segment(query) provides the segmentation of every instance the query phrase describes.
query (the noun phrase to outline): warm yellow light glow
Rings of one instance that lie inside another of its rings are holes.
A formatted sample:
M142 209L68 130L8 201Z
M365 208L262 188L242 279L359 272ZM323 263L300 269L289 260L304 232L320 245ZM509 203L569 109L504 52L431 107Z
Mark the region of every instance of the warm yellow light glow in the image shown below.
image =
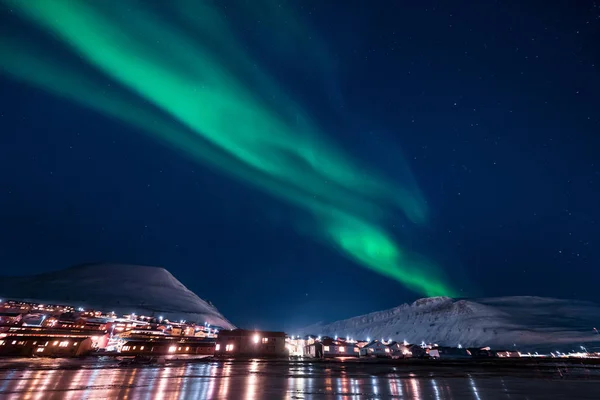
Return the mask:
M390 349L389 348L385 348L385 352L388 353L390 352Z
M346 352L345 351L345 347L341 346L340 345L338 349L340 353Z
M260 338L259 337L258 335L254 335L254 339L253 337L254 343L258 343Z
M216 344L215 349L215 351L219 351L220 349L220 344Z
M354 352L359 352L359 348L357 347L355 347L354 350Z
M176 347L175 346L171 346L170 348L169 346L169 352L174 352L176 351Z
M326 352L330 351L330 350L329 346L324 346L324 351L328 351Z
M270 338L262 338L262 343L268 343L269 339Z
M233 351L233 344L227 344L226 347L226 351Z

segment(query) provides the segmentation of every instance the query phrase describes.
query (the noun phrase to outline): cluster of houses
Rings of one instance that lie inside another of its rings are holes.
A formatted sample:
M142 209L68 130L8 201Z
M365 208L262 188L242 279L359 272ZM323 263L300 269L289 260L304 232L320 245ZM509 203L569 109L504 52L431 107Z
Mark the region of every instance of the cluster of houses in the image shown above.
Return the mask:
M324 337L308 337L301 339L292 339L292 349L299 355L315 358L376 358L402 359L409 358L440 358L449 359L495 357L510 358L520 357L521 355L518 351L510 350L493 351L489 348L477 348L445 347L434 345L420 345L394 341L374 340L369 341ZM303 353L299 349L299 344L303 345Z
M170 321L161 317L147 316L132 314L119 316L112 312L107 313L68 306L43 304L10 300L0 302L0 355L17 356L37 356L68 357L79 356L97 352L128 355L198 354L205 355L214 353L215 343L219 328L206 323L201 325L184 321Z
M513 358L523 356L516 350L492 350L488 348L443 347L438 345L414 344L389 340L353 340L349 338L307 336L300 338L280 332L236 329L224 330L206 323L199 324L182 321L170 321L161 317L131 314L119 316L112 312L107 313L61 305L52 305L10 300L0 302L0 355L27 356L73 357L97 353L127 356L194 355L211 355L228 358L241 357L295 357L325 359L376 358L402 359L407 358L459 359L464 358ZM580 357L589 357L593 354L586 352Z

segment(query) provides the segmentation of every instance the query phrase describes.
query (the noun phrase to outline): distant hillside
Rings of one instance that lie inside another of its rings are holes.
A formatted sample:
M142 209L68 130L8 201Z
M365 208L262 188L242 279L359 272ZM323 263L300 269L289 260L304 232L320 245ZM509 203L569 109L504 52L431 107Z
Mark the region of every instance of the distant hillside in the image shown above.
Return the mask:
M215 307L200 298L187 288L165 269L157 267L111 264L89 264L52 272L22 277L0 277L0 299L13 299L38 300L42 302L65 304L92 308L108 312L112 311L125 314L133 312L139 315L153 315L175 320L183 319L202 323L206 322L229 329L234 327Z
M327 324L316 324L303 329L303 334L308 334L360 338L391 338L399 341L406 340L413 343L432 342L442 345L487 346L510 348L516 346L522 348L539 348L560 345L561 351L579 350L579 345L588 344L600 344L600 335L594 332L593 328L600 325L600 306L589 302L522 296L464 300L457 300L444 297L425 298L393 308Z

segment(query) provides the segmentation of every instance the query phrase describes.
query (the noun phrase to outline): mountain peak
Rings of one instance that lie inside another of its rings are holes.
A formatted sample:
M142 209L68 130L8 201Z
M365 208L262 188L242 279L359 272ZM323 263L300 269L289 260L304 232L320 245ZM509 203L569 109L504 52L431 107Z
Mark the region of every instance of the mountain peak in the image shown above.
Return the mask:
M216 308L189 290L166 269L159 267L119 264L99 263L78 265L61 270L23 277L5 277L0 280L0 298L19 299L68 304L106 311L113 311L124 314L134 312L141 315L161 315L165 318L176 320L183 319L200 323L207 322L213 325L229 329L235 327Z

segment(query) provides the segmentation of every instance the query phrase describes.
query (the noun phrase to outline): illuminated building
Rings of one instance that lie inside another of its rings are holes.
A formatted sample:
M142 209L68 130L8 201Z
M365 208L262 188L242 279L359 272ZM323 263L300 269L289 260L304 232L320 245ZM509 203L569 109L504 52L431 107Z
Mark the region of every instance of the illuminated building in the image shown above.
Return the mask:
M283 332L255 331L236 329L234 330L224 330L220 331L216 340L215 353L216 356L224 356L275 357L283 357L288 356L288 351L286 348L286 334Z
M94 343L93 334L97 332L69 330L15 327L11 328L7 331L0 334L0 355L7 356L41 356L64 357L73 357L87 354L93 350Z
M359 347L353 342L348 342L342 339L333 339L326 337L321 340L317 340L306 346L304 354L309 357L320 358L336 358L359 357Z
M360 356L366 357L387 358L392 358L392 353L390 347L386 344L380 341L376 340L372 340L371 342L361 348L360 349Z
M411 358L412 357L412 353L409 349L407 344L394 341L388 344L388 348L389 348L391 353L391 357L395 359L407 358Z

